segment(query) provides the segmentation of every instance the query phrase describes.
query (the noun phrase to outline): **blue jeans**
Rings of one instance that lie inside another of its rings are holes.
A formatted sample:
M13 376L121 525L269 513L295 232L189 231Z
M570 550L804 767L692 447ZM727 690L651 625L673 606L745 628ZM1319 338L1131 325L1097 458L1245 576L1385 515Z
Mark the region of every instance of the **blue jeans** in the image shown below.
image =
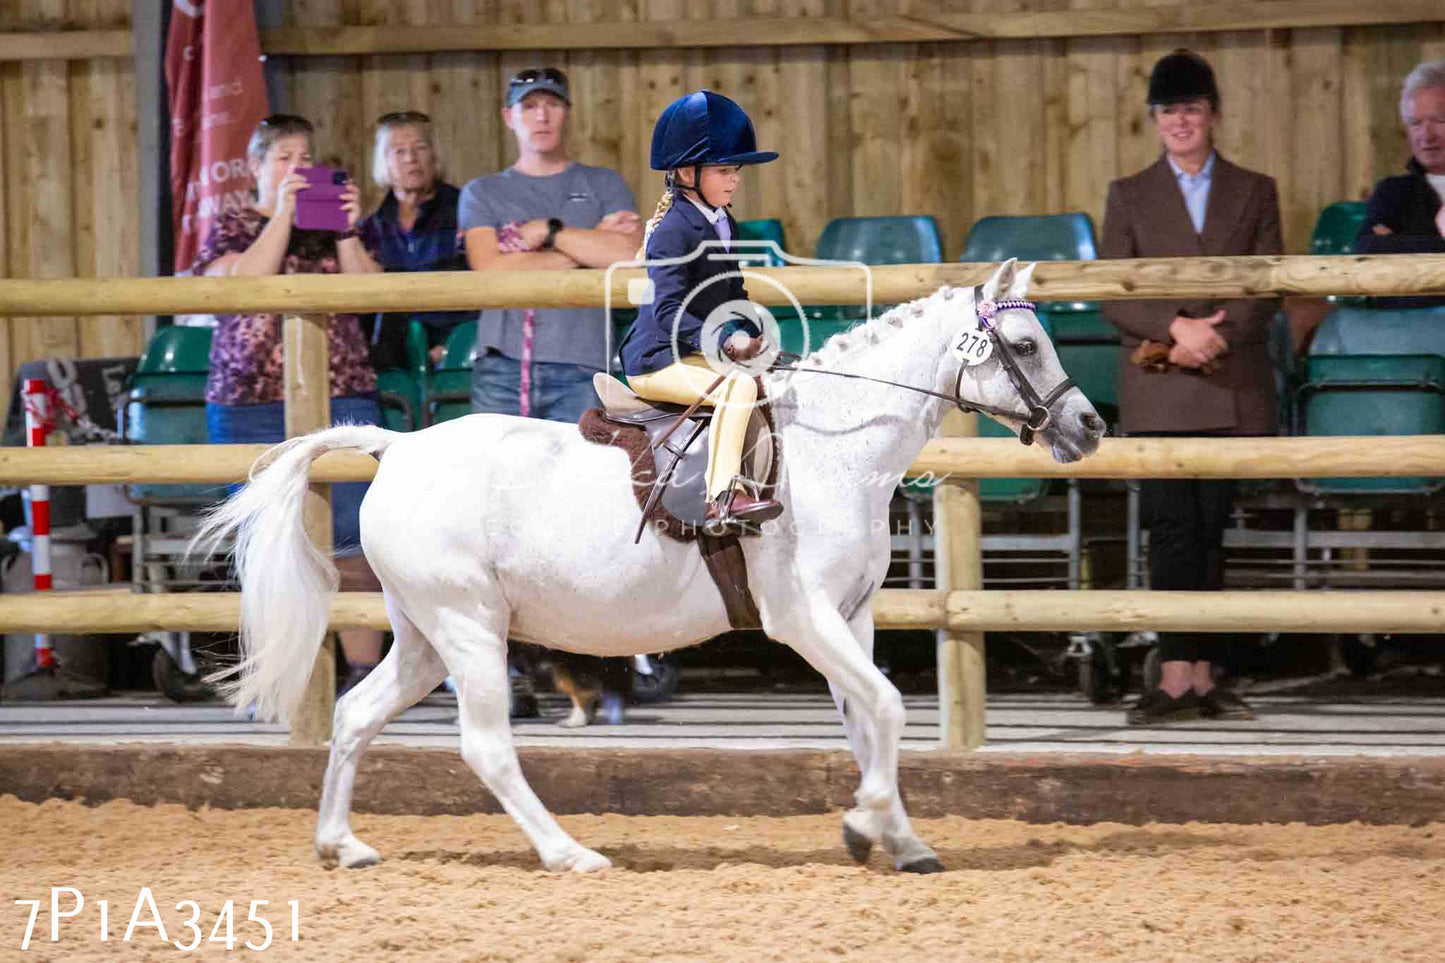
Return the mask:
M531 401L531 416L555 421L577 423L585 409L601 406L592 384L594 369L565 363L534 362L532 368ZM476 413L520 414L520 361L491 351L477 355L473 372L472 391L472 409Z
M208 435L211 443L278 443L285 440L283 404L279 402L253 405L221 405L208 402L206 406ZM369 487L369 482L332 483L333 551L338 557L360 552L359 507ZM377 395L331 398L331 424L381 424L381 413ZM233 485L229 488L233 493L241 487Z

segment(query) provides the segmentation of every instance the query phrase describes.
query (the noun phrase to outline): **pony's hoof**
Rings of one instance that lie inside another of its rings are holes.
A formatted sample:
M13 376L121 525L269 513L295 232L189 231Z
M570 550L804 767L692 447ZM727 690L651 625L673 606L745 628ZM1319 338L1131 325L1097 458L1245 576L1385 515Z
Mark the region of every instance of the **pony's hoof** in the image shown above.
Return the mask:
M572 867L572 871L578 873L588 873L612 868L612 863L608 858L597 852L588 852Z
M338 851L338 863L341 867L351 869L363 868L376 865L381 862L381 856L375 849L358 841L354 841L348 844L343 844Z
M900 872L920 874L930 874L943 872L944 868L939 860L933 857L926 857L898 866Z
M594 872L610 868L612 864L608 858L597 852L590 850L582 849L577 853L564 859L553 865L547 866L550 871L568 871L581 874Z
M843 829L843 841L852 859L859 864L866 864L869 859L873 845L873 841L850 826L845 822Z
M335 843L317 843L316 850L319 858L326 864L334 863L344 868L360 868L378 864L382 859L377 851L352 836Z

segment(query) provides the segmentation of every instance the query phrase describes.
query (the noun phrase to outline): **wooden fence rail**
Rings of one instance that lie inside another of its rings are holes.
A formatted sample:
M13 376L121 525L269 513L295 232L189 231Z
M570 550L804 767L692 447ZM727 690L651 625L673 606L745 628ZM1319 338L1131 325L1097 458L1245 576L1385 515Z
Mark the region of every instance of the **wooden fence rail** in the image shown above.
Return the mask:
M1025 447L1010 438L945 438L928 442L909 474L940 480L946 477L1177 478L1407 477L1445 475L1445 435L1402 436L1251 438L1148 438L1104 439L1095 455L1078 463L1060 464L1038 447ZM0 485L42 484L193 483L222 485L247 479L252 464L268 445L166 445L53 447L40 449L0 448ZM369 481L375 474L376 460L361 453L331 452L317 460L310 475L313 482ZM872 479L880 484L897 483L897 478Z
M1225 633L1271 631L1294 633L1348 632L1439 633L1445 630L1445 591L1365 591L1330 593L1275 591L1233 591L1214 593L1100 590L1077 592L1043 590L995 591L890 590L879 594L873 606L876 623L882 629L946 628L958 632L1005 631L1131 631L1139 629ZM0 632L135 633L159 630L230 632L238 628L240 593L131 594L101 591L80 591L0 596ZM389 628L381 593L341 593L331 604L331 628Z
M479 307L628 307L628 283L645 277L640 269L610 271L593 270L509 272L392 273L365 275L287 275L251 278L25 279L0 280L0 315L43 316L260 312L421 311L475 309ZM1216 298L1374 294L1413 295L1445 294L1445 254L1317 257L1306 255L1136 259L1041 262L1034 274L1029 297L1039 301ZM778 284L755 283L748 292L762 304L790 304L789 294L801 304L865 304L870 296L874 304L899 303L927 294L943 285L970 286L988 279L997 264L953 263L869 267L747 269Z

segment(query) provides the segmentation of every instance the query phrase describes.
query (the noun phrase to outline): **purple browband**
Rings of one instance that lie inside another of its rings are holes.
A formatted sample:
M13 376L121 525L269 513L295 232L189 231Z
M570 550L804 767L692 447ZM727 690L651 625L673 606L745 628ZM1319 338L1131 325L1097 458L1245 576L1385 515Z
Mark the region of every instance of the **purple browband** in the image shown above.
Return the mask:
M999 301L986 299L976 304L976 314L985 326L991 326L991 322L998 312L1013 309L1036 310L1036 304L1025 300L1011 299Z

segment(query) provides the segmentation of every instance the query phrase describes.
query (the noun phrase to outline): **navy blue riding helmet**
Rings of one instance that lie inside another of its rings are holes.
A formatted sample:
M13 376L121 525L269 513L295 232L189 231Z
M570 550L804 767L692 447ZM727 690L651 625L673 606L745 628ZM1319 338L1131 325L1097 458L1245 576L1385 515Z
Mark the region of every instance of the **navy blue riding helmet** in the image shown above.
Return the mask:
M663 111L655 126L652 139L650 165L652 169L671 173L681 168L693 167L695 189L706 204L715 208L700 191L700 168L705 165L751 165L771 162L779 156L775 151L757 151L754 128L746 112L736 102L711 90L699 90L677 99Z

